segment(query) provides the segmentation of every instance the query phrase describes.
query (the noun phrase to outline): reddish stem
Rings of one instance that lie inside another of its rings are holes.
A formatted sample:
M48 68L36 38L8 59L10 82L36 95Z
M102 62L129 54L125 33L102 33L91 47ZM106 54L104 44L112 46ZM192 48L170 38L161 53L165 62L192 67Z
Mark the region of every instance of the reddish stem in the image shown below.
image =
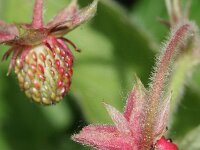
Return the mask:
M145 125L143 131L143 135L144 135L142 144L143 143L147 143L143 146L142 150L146 148L146 146L151 145L155 135L154 134L154 126L157 118L156 118L158 111L157 113L159 106L161 97L163 96L162 91L164 90L166 79L167 81L167 76L170 69L170 65L177 52L181 50L181 45L183 44L184 40L188 39L191 35L188 33L192 33L194 29L193 30L193 25L189 23L187 23L182 25L174 32L172 34L169 41L164 48L164 53L161 58L161 59L157 65L152 84L149 90L149 93L147 97L147 104L145 108L145 117L144 121Z
M32 27L38 29L43 27L43 0L35 0L34 12L33 13Z
M176 51L177 47L182 43L184 37L190 28L190 24L183 24L172 36L172 37L166 47L164 53L163 57L161 59L160 63L158 64L157 71L156 71L153 83L149 93L150 93L149 98L151 98L153 102L153 100L158 100L160 97L164 87L164 83L166 78L166 76L169 70L170 63L172 60L172 59L177 52Z

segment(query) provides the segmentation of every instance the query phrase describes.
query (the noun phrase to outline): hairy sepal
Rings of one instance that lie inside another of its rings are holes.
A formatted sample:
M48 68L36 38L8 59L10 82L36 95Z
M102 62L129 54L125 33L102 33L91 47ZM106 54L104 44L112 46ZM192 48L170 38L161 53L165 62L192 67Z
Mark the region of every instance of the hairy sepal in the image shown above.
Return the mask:
M122 113L121 113L113 107L107 104L104 104L104 105L106 108L108 112L116 127L121 134L131 136L131 132L128 121L126 119Z
M93 18L96 13L97 9L98 0L94 0L93 3L92 3L88 6L80 10L74 15L70 18L67 18L69 19L62 21L64 22L59 23L52 27L51 28L51 34L55 36L59 37L65 34L82 24L86 22L92 18Z
M130 121L131 117L133 117L134 112L133 110L136 106L137 110L141 110L141 106L142 106L144 102L144 98L146 93L146 90L139 78L135 75L135 78L136 82L133 88L128 97L125 108L124 113L125 118L129 121Z
M145 98L146 94L146 90L139 78L136 75L136 83L134 86L134 87L127 100L126 108L124 112L124 114L129 121L129 125L133 135L134 135L134 139L135 143L139 143L140 140L142 136L142 128L144 125L144 107L146 102Z
M131 138L127 136L125 137L118 133L117 129L113 126L107 125L90 125L88 126L83 128L81 132L79 134L75 134L72 138L73 140L87 145L92 146L100 150L104 150L108 149L110 150L121 149L132 150L136 150L133 145L132 138Z
M163 101L159 102L161 103L157 112L157 120L155 124L154 131L155 138L154 138L155 140L153 141L156 141L161 138L164 133L166 132L167 128L166 129L168 120L170 109L170 101L172 96L171 92L168 97Z
M14 38L18 36L18 30L16 26L12 24L8 24L2 21L0 21L0 44L14 39Z
M47 28L51 28L60 23L61 22L65 22L67 20L71 20L72 17L77 13L78 13L79 5L78 7L77 0L72 0L70 4L65 8L58 13L53 19L53 20L50 21L46 26Z

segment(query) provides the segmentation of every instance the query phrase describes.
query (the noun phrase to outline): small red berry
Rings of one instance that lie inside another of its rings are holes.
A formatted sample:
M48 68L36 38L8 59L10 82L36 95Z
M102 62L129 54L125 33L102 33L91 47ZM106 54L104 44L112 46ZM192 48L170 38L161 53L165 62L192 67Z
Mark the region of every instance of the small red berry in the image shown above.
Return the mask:
M172 143L171 140L167 139L163 136L163 137L160 138L157 142L155 146L155 149L158 150L178 150L178 146L177 148L176 144Z

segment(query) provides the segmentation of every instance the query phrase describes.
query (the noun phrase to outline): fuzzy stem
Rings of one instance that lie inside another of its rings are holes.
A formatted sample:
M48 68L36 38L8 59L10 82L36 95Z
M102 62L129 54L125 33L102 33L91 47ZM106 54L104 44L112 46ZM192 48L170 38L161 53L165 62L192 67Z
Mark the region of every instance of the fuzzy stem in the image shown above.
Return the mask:
M154 138L154 132L153 134L154 129L154 125L156 121L157 112L159 107L161 97L163 96L162 93L165 87L165 83L168 77L167 77L170 70L171 63L173 62L173 59L176 55L181 49L180 47L182 46L183 42L188 42L184 40L189 40L191 36L194 32L194 28L193 24L189 23L185 23L180 26L174 31L170 37L169 41L164 48L164 52L161 56L161 60L157 63L156 70L154 76L147 98L147 104L145 110L145 125L143 131L143 135L145 136L143 139L143 143L146 143L144 147L145 149L145 146L151 145L152 142Z
M169 71L171 62L172 60L175 56L174 56L180 49L179 47L182 43L185 38L188 38L185 36L191 36L187 34L191 29L191 25L187 23L187 24L182 25L172 36L172 37L169 42L165 48L164 53L161 59L156 68L157 68L156 72L155 73L154 79L152 83L152 87L150 88L149 93L150 93L149 98L152 99L152 102L160 99L162 92L164 88L166 77Z
M43 0L35 0L34 10L33 14L32 27L38 29L38 28L42 28L43 26Z

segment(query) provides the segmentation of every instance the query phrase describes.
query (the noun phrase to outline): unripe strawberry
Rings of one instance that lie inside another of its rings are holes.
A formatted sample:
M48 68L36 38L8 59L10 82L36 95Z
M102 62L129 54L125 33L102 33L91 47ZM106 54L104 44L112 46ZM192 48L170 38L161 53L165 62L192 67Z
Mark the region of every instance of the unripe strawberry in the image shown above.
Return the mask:
M96 9L97 2L96 0L89 6L83 9L79 10L75 0L68 7L63 10L51 21L47 25L43 26L42 16L42 12L43 0L36 0L33 19L32 24L17 24L19 25L11 24L7 24L0 20L0 42L12 47L4 54L3 60L7 59L12 52L13 54L12 59L9 68L8 75L13 67L14 68L19 82L19 85L28 97L32 99L36 102L41 103L47 105L54 104L58 102L63 98L70 87L71 81L71 77L73 73L72 69L73 61L73 55L68 46L69 43L75 50L79 51L75 45L69 40L63 37L63 36L74 28L88 20L94 16Z
M17 75L20 87L25 91L26 95L34 100L34 101L39 102L45 104L52 104L57 102L60 101L69 89L71 80L72 72L73 57L70 51L66 51L57 45L52 49L44 45L38 45L30 50L26 56L22 67L21 62L21 58L19 55L16 60L15 71Z

